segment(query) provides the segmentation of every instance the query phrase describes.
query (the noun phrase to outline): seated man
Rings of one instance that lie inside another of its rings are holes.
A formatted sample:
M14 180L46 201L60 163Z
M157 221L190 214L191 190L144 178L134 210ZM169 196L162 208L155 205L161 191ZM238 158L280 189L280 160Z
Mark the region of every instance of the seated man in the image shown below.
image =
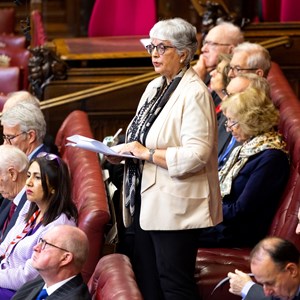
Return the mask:
M80 273L88 255L88 239L83 231L76 227L65 225L58 225L48 231L34 248L31 265L39 272L40 276L35 279L24 284L15 294L12 299L17 300L28 300L43 299L51 295L49 299L74 300L88 300L92 299ZM41 298L36 298L40 296Z
M193 68L199 76L205 83L210 88L210 82L211 76L209 73L216 68L218 63L220 54L231 54L236 46L244 41L243 33L240 28L228 22L223 22L209 30L206 36L201 49L201 54L196 64ZM216 108L220 104L221 100L219 96L213 91L211 92Z
M231 60L230 65L229 77L234 78L239 74L246 73L254 73L262 77L267 78L269 71L271 67L271 58L268 50L262 46L256 43L244 42L233 49L233 55Z
M15 210L22 198L25 192L25 188L24 188L27 177L27 173L29 162L27 157L25 153L16 147L9 145L0 145L0 192L2 196L6 199L0 207L0 228L3 230L0 230L0 244L3 239L4 233L9 225L10 221Z
M229 292L236 295L241 296L245 299L249 300L272 299L277 299L270 297L273 295L277 297L290 297L287 299L300 299L299 291L300 279L299 259L300 259L299 253L295 246L289 242L276 238L267 238L258 244L252 252L250 258L253 258L253 265L254 269L252 271L252 262L251 265L251 270L256 278L263 286L253 282L249 275L239 270L235 270L235 273L229 272L228 274L230 286ZM258 277L263 275L262 271L266 270L270 272L270 267L274 267L274 271L270 274L278 279L268 285L263 281L263 277ZM254 258L258 255L254 253L260 249L262 255L260 263L255 267L255 262ZM300 235L300 208L298 214L298 218L299 222L296 229L296 233ZM288 275L287 277L279 276L283 272ZM280 259L273 260L276 255ZM269 262L269 265L265 266L264 262ZM264 246L268 250L263 250L262 246Z
M256 74L259 76L266 78L269 72L271 65L271 58L269 53L267 49L256 43L244 42L233 49L233 55L230 62L229 70L228 75L230 78L234 78L242 74L251 73ZM219 169L227 161L230 154L234 148L238 145L230 132L225 130L221 128L218 133L218 151ZM243 90L241 86L236 90L231 91L230 82L227 88L228 94L239 92ZM219 126L223 127L221 123L219 120ZM222 119L221 115L218 120Z
M3 132L4 144L12 145L20 149L27 155L29 160L34 157L35 157L41 152L50 152L48 147L43 142L46 132L46 123L41 109L35 104L29 103L23 101L8 109L6 109L1 118L1 124L3 127ZM26 194L24 192L14 213L3 235L3 239L9 230L13 227L20 212L26 200ZM5 216L1 206L3 205L10 207L12 202L8 199L4 199L0 207L0 217L5 219L8 215L9 208ZM0 225L0 230L4 229Z

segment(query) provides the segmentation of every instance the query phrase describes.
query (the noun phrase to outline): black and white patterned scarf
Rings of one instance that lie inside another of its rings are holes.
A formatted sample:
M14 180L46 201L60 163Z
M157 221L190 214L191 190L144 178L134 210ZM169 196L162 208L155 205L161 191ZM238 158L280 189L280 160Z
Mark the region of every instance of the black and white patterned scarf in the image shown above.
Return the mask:
M137 141L144 145L145 145L145 141L150 128L160 113L179 83L188 67L184 67L178 74L168 85L165 77L162 77L161 85L157 89L157 91L154 97L150 99L148 98L135 116L127 133L127 142ZM133 159L127 159L126 162L127 166L125 180L125 205L130 211L131 216L134 216L135 207L136 191L140 182L144 161Z

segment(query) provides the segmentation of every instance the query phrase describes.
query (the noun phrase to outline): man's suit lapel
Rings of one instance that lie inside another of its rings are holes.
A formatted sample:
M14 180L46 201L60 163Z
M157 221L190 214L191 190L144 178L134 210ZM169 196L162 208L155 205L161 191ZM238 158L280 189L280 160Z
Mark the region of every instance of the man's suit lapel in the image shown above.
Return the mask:
M4 198L2 204L1 202L0 210L1 214L0 215L0 231L1 231L9 213L10 207L12 202L9 200Z
M218 156L224 151L229 142L231 138L231 134L227 133L225 126L226 119L225 115L222 114L222 115L219 120L218 129Z
M83 280L81 275L79 274L69 281L62 286L49 296L48 295L47 300L51 300L72 299L72 296L77 289L83 284Z
M14 226L19 215L19 213L23 207L25 202L26 202L27 198L26 192L25 191L21 198L19 203L15 210L9 223L4 233L3 238L4 239L11 228Z

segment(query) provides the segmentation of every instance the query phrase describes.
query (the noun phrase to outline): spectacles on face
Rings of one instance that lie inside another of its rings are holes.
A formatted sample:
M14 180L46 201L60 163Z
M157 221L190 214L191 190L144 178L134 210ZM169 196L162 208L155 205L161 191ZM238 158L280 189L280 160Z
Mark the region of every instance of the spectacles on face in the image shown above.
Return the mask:
M230 129L231 131L231 129L240 122L236 121L231 121L227 120L224 125L226 129ZM231 124L229 126L229 122L233 124Z
M39 158L43 157L44 158L47 160L56 160L60 166L60 159L57 155L50 153L45 152L41 152L36 156Z
M3 136L2 134L3 140L7 141L10 145L12 145L11 140L12 140L19 136L23 134L27 134L27 132L22 132L16 135L7 135L3 134Z
M177 48L173 46L167 46L162 43L161 43L157 45L156 46L151 43L152 44L147 45L146 48L149 54L151 55L154 49L156 49L156 51L157 51L159 55L163 55L165 53L166 49L171 48Z
M71 252L65 249L55 245L48 242L42 238L39 238L38 244L41 244L40 247L41 250L44 250L46 246L47 245L48 245L61 250L67 252Z
M230 46L232 44L222 43L215 42L204 40L202 45L204 46L206 45L210 47L226 46Z
M242 71L254 71L258 69L256 68L242 68L238 66L229 66L229 71L231 71L235 74L238 74Z
M223 95L229 97L231 95L227 90L225 87L224 89L222 89L221 93L222 91Z

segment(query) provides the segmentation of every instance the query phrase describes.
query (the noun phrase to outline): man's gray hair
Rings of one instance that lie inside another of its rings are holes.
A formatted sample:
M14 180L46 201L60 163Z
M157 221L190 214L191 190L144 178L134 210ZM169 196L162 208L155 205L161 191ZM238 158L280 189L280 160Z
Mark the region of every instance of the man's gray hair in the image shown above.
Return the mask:
M36 134L36 138L39 143L42 143L46 133L46 124L44 116L40 108L33 104L23 102L16 105L11 109L4 112L1 118L1 125L12 127L19 125L22 132L27 132L30 130L34 130Z

